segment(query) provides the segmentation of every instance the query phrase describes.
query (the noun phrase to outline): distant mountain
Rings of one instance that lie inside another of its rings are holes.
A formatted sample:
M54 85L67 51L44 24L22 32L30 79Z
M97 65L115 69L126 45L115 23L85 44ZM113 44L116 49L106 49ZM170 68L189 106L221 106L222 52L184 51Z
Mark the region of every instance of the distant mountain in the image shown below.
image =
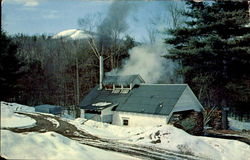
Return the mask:
M65 30L56 34L57 35L55 35L51 37L55 39L59 38L68 39L77 40L82 39L86 39L90 37L91 37L90 33L86 31L78 29L68 29L70 30Z

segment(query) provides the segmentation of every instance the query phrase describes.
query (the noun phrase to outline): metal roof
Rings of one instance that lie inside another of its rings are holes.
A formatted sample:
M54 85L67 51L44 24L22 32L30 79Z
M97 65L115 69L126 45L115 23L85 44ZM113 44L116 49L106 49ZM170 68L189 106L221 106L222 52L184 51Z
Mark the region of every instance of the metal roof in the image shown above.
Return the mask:
M119 85L129 85L135 81L137 79L138 79L142 82L140 83L144 83L144 80L139 76L141 75L127 75L125 76L105 76L103 82L104 85L114 85L112 84Z
M116 106L116 104L112 104L114 103L104 106L95 106L91 104L84 106L84 109L93 110L98 110L96 111L100 110L99 111L104 109L110 107Z
M57 114L61 113L62 107L60 106L58 106L45 104L43 105L41 105L35 106L35 111L37 112L41 112L48 113Z
M39 109L42 108L53 109L57 108L61 108L61 106L50 105L48 104L42 104L44 105L39 105L34 107L38 109L39 107Z
M143 113L162 115L169 115L182 94L186 88L187 84L151 84L142 84L132 89L129 93L125 94L120 94L122 93L115 94L110 91L104 89L102 90L98 90L98 86L91 90L91 91L84 99L80 104L80 107L84 109L88 109L91 104L99 102L109 102L113 104L118 104L116 111Z

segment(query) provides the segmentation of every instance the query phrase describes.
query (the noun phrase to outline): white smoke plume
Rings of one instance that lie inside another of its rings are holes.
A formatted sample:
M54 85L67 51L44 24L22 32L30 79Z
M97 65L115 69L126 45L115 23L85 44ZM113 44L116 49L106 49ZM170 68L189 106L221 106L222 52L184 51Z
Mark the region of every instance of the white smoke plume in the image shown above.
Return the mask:
M107 75L127 75L138 74L144 79L146 83L169 83L171 82L171 78L173 75L174 65L173 63L162 56L167 54L166 44L162 43L155 43L157 44L153 44L137 46L133 48L129 51L129 59L125 61L120 69L116 69L111 71L112 72L107 73Z
M121 38L120 36L122 35L128 30L129 26L126 20L127 20L128 15L137 7L126 1L113 1L110 6L108 12L106 16L102 22L97 28L98 37L101 44L105 47L110 45L115 38L116 40Z

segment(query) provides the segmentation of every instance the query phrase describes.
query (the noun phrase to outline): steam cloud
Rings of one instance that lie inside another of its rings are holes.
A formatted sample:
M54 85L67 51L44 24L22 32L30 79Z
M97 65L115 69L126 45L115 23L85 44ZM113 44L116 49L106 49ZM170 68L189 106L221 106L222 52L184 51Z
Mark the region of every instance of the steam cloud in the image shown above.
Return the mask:
M134 7L131 3L125 2L120 2L116 1L112 3L108 11L107 15L102 22L98 27L97 30L99 37L100 42L105 43L102 45L109 44L109 41L113 38L119 39L119 37L115 37L120 35L118 34L124 33L128 28L129 27L126 21L126 19L127 17Z
M107 75L124 75L139 74L146 82L147 83L160 83L158 82L166 83L170 83L173 76L173 73L175 65L170 61L163 57L162 56L167 54L166 45L163 43L158 43L154 44L148 45L143 45L132 48L129 52L130 57L129 58L129 59L125 61L120 69L116 69L111 71L112 72L107 73Z
M161 82L166 83L170 83L173 76L174 66L173 62L169 61L162 56L167 54L166 49L166 44L162 42L156 42L158 43L147 45L143 45L132 48L129 52L130 56L129 59L124 61L122 67L119 69L114 69L106 75L123 75L140 74L144 80L148 83L157 83ZM107 15L102 22L97 28L100 45L104 46L108 46L112 40L116 39L120 39L120 37L115 37L122 33L126 32L129 26L126 21L127 16L137 7L131 4L132 3L114 1L110 7Z

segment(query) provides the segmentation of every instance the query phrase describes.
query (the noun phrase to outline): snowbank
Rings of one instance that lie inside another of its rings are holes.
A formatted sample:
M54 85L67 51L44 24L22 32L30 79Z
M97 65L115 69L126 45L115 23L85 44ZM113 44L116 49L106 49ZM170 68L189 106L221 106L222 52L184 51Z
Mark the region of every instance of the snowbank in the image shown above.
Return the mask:
M69 120L68 122L76 126L78 129L83 130L89 133L102 138L113 139L120 140L124 140L130 138L130 137L135 135L141 131L141 130L145 130L144 131L148 129L149 130L153 128L151 127L123 127L115 125L111 125L106 123L99 122L91 120L87 120L83 118L78 118L74 120Z
M2 102L1 100L1 128L8 127L20 127L22 128L34 126L36 122L35 120L29 117L15 113L14 113L15 111L22 112L34 112L34 108L14 103L10 103Z
M35 112L35 108L33 107L28 106L15 103L9 103L2 101L1 102L1 108L2 106L6 108L7 107L9 111L16 112Z
M237 120L231 119L233 118L228 118L229 124L230 129L235 130L241 130L245 129L246 130L250 130L250 123L248 122L242 122Z
M72 159L99 160L97 159L107 160L112 159L117 160L134 159L138 159L129 156L118 153L112 152L107 151L88 146L80 144L77 142L69 139L61 135L54 132L38 133L19 134L9 131L5 130L1 130L1 156L8 159Z
M250 146L244 143L238 141L204 137L193 136L188 134L182 130L169 125L167 125L157 128L153 128L149 131L143 132L133 137L132 138L132 142L145 145L159 147L157 148L162 148L187 154L196 155L196 156L205 157L217 160L234 160L238 159L243 160L247 160L250 156Z
M104 138L107 138L119 141L125 143L130 143L147 146L160 148L170 150L177 152L199 156L201 157L205 157L217 160L249 160L248 157L250 157L250 146L242 142L234 140L229 140L214 138L193 136L188 134L182 130L174 127L170 125L159 126L145 127L124 127L107 124L94 121L91 120L87 121L84 119L80 118L69 122L76 126L80 129L90 133L91 134ZM86 121L83 125L82 122Z

